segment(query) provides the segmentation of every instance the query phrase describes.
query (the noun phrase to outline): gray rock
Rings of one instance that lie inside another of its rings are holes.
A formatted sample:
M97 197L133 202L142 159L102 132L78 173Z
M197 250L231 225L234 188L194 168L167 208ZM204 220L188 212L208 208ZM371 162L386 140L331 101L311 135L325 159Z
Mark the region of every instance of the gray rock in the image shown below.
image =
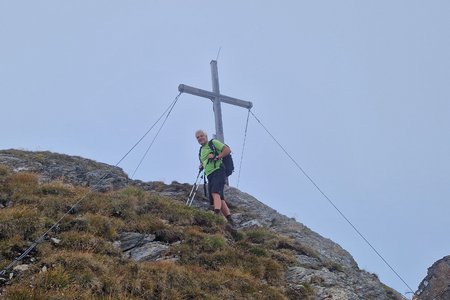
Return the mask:
M30 265L26 264L20 264L22 265L18 265L13 268L13 270L20 271L22 272L28 270L30 267Z
M253 219L254 220L251 220L244 222L238 226L240 227L238 228L247 228L260 227L264 226L257 220Z
M113 246L121 249L125 258L132 259L136 261L153 260L160 259L162 254L169 248L169 246L159 242L154 242L156 237L152 234L144 234L133 232L124 232L119 235L119 240L114 242Z
M23 171L39 173L41 181L45 182L58 179L70 183L90 187L97 191L108 191L125 187L131 181L125 173L120 168L91 160L79 157L49 152L35 152L10 149L10 150L0 150L0 164L6 165L15 172L23 172Z
M170 247L160 242L151 242L124 252L124 257L135 260L136 261L140 261L155 260L161 257L165 251Z
M142 234L134 232L124 232L119 235L119 241L114 242L113 245L114 246L121 249L123 251L127 251L134 248L139 247L155 240L156 236L152 234Z
M56 238L51 238L51 241L52 243L58 245L56 244L60 244L61 240Z
M415 294L415 299L420 300L446 300L450 299L450 256L446 256L439 260L434 263L428 270L427 275L423 280L419 286L418 290Z
M305 255L297 255L297 259L300 265L306 268L313 269L320 269L323 267L323 263L317 258L312 257Z

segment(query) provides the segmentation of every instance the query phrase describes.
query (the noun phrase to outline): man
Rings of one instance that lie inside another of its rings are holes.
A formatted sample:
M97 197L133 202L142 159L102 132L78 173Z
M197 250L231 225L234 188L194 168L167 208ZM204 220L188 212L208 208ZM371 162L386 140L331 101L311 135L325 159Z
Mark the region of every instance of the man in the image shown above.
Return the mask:
M209 197L214 207L214 212L218 214L222 213L230 223L232 223L231 214L224 197L224 189L226 178L225 170L223 165L222 158L230 154L231 150L228 146L215 139L212 141L219 155L215 156L214 151L209 147L208 142L209 142L207 134L202 130L198 130L195 134L198 143L202 146L200 150L200 164L199 169L203 168L208 179L208 183Z

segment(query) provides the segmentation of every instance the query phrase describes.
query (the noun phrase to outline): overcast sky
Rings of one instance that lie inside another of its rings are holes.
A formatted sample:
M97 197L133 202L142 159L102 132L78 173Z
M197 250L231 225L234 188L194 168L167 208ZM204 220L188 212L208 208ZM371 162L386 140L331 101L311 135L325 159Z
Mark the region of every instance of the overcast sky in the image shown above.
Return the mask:
M254 102L253 111L332 200L415 290L433 262L450 253L448 238L450 202L450 142L448 137L450 130L450 42L450 3L445 1L225 1L102 1L0 1L0 149L47 150L81 156L114 165L160 115L178 93L177 88L180 83L211 90L210 64L222 46L218 62L221 93ZM240 189L253 195L261 201L338 243L352 254L361 268L377 274L384 283L403 293L408 290L290 161L254 119L250 119L246 150L242 167ZM200 128L214 134L212 106L209 100L183 94L153 147L134 178L148 181L161 180L193 183L196 175L198 147L193 133ZM223 104L225 141L233 149L236 166L240 160L247 110ZM151 141L151 134L121 166L130 175ZM230 178L231 185L237 184L237 173Z

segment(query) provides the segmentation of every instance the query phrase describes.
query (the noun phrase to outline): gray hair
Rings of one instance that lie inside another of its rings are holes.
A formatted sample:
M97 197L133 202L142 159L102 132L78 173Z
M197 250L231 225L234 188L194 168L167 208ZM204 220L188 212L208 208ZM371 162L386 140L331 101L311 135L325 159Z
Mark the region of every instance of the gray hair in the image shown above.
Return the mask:
M205 136L209 136L208 135L205 131L200 129L201 130L197 130L195 133L196 138L198 134L204 134Z

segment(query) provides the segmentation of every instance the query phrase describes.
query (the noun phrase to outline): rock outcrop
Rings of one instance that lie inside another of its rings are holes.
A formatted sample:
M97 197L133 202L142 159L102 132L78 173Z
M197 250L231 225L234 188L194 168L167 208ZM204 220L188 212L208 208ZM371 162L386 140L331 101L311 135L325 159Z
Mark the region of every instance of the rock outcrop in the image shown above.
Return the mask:
M428 270L427 276L423 280L419 286L418 290L415 294L415 299L420 300L446 300L450 299L450 256L446 256L439 260L434 263Z
M250 195L242 192L235 188L230 187L225 190L226 197L234 213L233 218L237 230L250 227L263 227L268 228L281 235L293 239L297 243L293 250L297 253L295 262L288 269L285 276L290 288L293 292L292 299L329 299L356 300L377 299L381 300L390 299L405 299L398 293L380 282L377 276L360 269L351 255L336 243L315 233L304 225L279 213L273 209L265 205ZM94 188L98 191L105 191L122 188L129 185L134 186L185 202L191 186L174 182L169 185L159 182L144 182L130 179L120 168L107 165L79 157L75 157L47 152L30 152L14 150L0 151L0 164L6 165L15 172L25 171L39 173L42 181L59 180L70 183ZM122 250L123 256L136 261L164 259L164 253L172 246L156 241L153 235L130 232L122 232L114 246ZM200 187L197 198L192 205L203 210L209 209L209 204ZM433 281L434 275L429 275L428 286L434 286L441 285L440 281ZM449 281L449 260L447 257L447 284ZM422 290L419 296L427 294L424 282Z
M169 247L169 246L163 243L155 241L156 236L152 234L143 234L132 232L124 232L119 235L119 240L113 244L115 247L120 248L123 253L123 256L126 258L132 259L136 261L153 260L159 259L163 254Z
M294 290L301 290L306 284L313 289L316 299L403 299L400 295L381 283L376 275L367 272L359 269L352 256L340 246L332 241L319 235L300 223L279 213L273 209L265 205L250 195L231 187L226 190L226 197L233 207L239 208L240 212L235 216L238 226L246 227L249 223L269 228L282 235L290 237L299 242L303 248L297 256L298 265L290 268L287 274L288 281Z
M102 192L127 186L131 181L121 168L102 163L76 156L47 152L35 152L10 149L0 151L0 164L6 165L16 172L22 171L39 173L41 181L61 180L69 183L93 188L94 190Z

